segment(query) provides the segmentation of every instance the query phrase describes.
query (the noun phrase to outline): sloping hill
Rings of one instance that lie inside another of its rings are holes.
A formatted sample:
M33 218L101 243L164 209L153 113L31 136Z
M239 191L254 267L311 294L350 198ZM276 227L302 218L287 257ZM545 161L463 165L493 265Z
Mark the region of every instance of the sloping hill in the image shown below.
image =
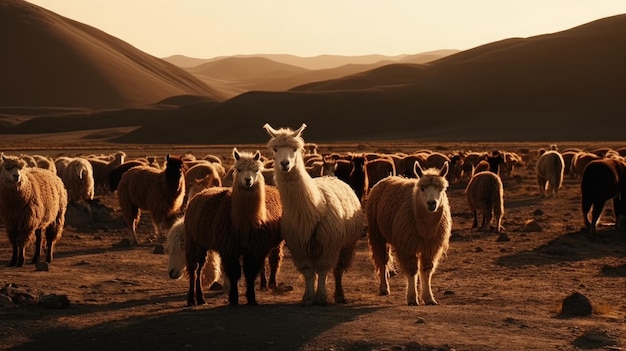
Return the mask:
M602 19L561 32L526 38L514 38L487 44L443 58L428 64L392 64L339 78L303 85L284 92L249 92L220 103L202 102L150 112L122 110L96 115L81 124L95 129L102 125L132 125L140 127L115 140L130 143L263 143L268 139L261 126L267 121L276 127L288 126L296 128L304 121L309 125L305 133L307 140L315 142L385 140L498 141L610 141L626 140L626 92L624 88L626 70L626 14ZM79 122L56 115L3 127L0 131L26 133L34 128L46 131L47 124L62 123L67 128L78 128Z
M252 92L233 98L198 116L188 115L186 120L197 125L209 125L221 142L262 142L265 136L260 128L267 121L276 125L298 127L303 121L310 125L306 133L315 140L370 140L374 139L531 141L538 140L626 140L626 119L622 117L626 112L626 64L626 14L598 20L566 31L527 38L515 38L492 43L452 55L427 65L394 64L338 79L304 85L282 93ZM133 137L147 137L156 127L147 127L133 132ZM235 130L226 122L236 118L242 125ZM186 140L203 139L190 134Z
M182 69L160 59L147 54L120 40L90 26L65 18L45 9L21 0L3 0L0 4L0 47L3 53L0 57L0 68L2 83L6 88L0 96L0 106L63 106L101 108L129 106L153 103L168 97L178 95L204 95L216 100L222 100L221 94Z

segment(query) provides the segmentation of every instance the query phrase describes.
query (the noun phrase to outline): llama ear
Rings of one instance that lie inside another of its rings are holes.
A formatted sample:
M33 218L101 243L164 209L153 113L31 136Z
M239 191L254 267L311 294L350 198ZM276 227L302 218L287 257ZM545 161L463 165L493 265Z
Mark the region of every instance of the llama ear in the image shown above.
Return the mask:
M254 155L254 160L256 161L260 160L261 156L261 154L259 150L256 150L256 153Z
M414 166L414 170L413 168L414 173L417 177L418 179L422 177L424 172L419 163L419 161L415 161Z
M263 127L270 136L271 137L273 138L274 137L277 135L278 131L273 128L267 123L265 123Z
M170 160L170 155L169 152L166 156L165 161L166 159L166 162Z
M442 167L439 173L439 174L441 177L445 177L447 174L449 170L449 164L447 160Z
M301 123L303 124L298 129L294 131L293 136L298 137L300 136L303 131L307 126L305 123Z
M234 148L233 149L233 156L236 161L238 161L240 158L240 154L237 149L236 147Z

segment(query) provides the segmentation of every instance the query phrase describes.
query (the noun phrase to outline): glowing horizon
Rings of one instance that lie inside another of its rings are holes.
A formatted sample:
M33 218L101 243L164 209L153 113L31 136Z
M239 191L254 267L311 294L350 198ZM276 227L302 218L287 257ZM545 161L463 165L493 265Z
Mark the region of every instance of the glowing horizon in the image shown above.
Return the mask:
M465 2L449 0L426 2L415 0L370 1L348 0L333 1L325 0L306 2L286 0L240 0L213 2L202 0L185 0L174 3L166 0L83 0L79 1L39 0L27 1L65 17L94 27L127 42L139 49L157 57L180 55L198 58L258 54L288 54L306 57L325 55L355 56L377 54L390 56L419 53L444 49L465 50L491 42L514 37L527 37L566 30L602 18L626 13L626 0L575 1L567 0L533 0L515 3L492 0Z

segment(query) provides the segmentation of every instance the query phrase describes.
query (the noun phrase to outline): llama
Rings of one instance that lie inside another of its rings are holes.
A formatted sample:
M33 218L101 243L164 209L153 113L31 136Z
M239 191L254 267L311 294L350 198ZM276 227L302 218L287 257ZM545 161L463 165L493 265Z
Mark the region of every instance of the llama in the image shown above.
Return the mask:
M626 164L623 160L613 159L601 159L589 162L585 168L581 178L581 198L583 218L585 226L591 235L595 234L597 222L603 210L605 203L612 198L616 223L619 223L619 217L626 214ZM589 219L589 211L592 210L592 219L590 223Z
M168 232L165 246L165 251L168 255L168 276L172 279L179 279L186 274L185 236L184 229L184 217L179 217L174 223ZM207 254L207 257L203 271L203 282L206 286L210 286L219 279L221 272L221 260L218 253L210 250Z
M220 254L226 277L230 283L229 294L229 305L233 306L238 305L239 294L238 285L242 268L239 260L243 257L243 270L246 283L246 293L247 305L258 305L254 285L256 277L260 273L267 256L275 248L282 249L283 241L280 228L282 210L279 191L275 188L265 185L262 174L263 164L260 160L260 152L252 153L240 152L235 148L232 153L236 161L233 166L234 172L233 186L229 188L219 187L212 187L202 191L189 200L184 219L186 262L189 285L187 304L191 306L205 304L201 274L208 250L214 250ZM270 279L270 285L276 286L275 279L276 269Z
M465 191L469 207L473 214L473 221L472 228L478 228L478 211L482 212L483 217L482 226L484 232L490 231L490 225L493 217L495 217L495 232L499 233L502 228L501 224L502 218L504 212L503 187L502 181L498 175L492 172L480 172L473 176L467 186Z
M448 182L445 177L449 167L446 162L441 169L433 168L423 170L418 162L414 163L414 173L418 179L408 179L396 176L383 179L370 192L366 208L366 215L369 229L368 238L374 264L379 280L379 295L389 295L388 268L390 261L390 252L393 248L399 266L407 278L407 305L417 305L421 302L431 305L437 304L431 289L431 279L441 257L447 250L451 233L452 222L447 194ZM419 274L420 299L417 298L416 279Z
M266 123L264 128L271 138L267 145L274 152L275 166L275 179L283 207L282 234L291 253L295 266L304 277L305 284L302 302L305 307L313 304L324 305L328 303L326 282L329 271L333 271L335 282L334 303L346 303L342 280L342 276L352 263L354 257L357 242L363 232L364 220L360 201L349 185L335 177L323 177L313 178L306 172L303 156L304 140L301 135L306 126L304 123L295 131L288 128L275 129ZM317 275L317 290L315 285Z
M537 180L539 188L539 195L542 197L546 197L546 191L548 196L556 196L557 193L563 182L564 168L564 162L560 153L555 150L550 150L543 153L537 160L536 167Z
M61 237L64 226L67 207L67 192L62 181L54 172L38 168L27 168L25 162L16 157L2 155L2 163L0 167L0 215L4 223L9 240L13 247L13 251L9 267L22 267L25 262L25 248L35 239L35 252L31 263L36 263L40 260L42 241L42 232L45 236L46 248L46 262L51 263L53 259L53 252L55 244Z
M68 193L68 200L71 202L84 202L89 200L93 200L95 191L95 186L93 174L93 169L91 163L87 160L81 157L78 157L71 160L63 169L61 177Z
M107 194L111 190L107 187L109 186L109 174L111 170L123 163L124 163L126 155L123 151L119 151L110 156L111 160L95 157L87 157L88 161L92 164L95 186L95 191L97 195L103 195Z
M136 228L140 220L142 210L150 211L151 218L159 242L164 242L166 232L174 222L179 211L180 211L185 193L185 184L182 158L172 157L168 154L166 158L166 167L162 171L150 166L136 166L123 173L117 189L118 198L122 214L126 223L131 230L130 244L137 244Z

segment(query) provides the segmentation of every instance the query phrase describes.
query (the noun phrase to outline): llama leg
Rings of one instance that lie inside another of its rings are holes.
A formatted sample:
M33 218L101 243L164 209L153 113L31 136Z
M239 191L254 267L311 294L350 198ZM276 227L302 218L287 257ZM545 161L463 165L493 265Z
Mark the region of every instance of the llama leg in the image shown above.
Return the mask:
M592 218L590 228L590 234L595 234L596 230L597 223L599 219L604 208L604 201L597 201L593 204L592 211Z
M315 273L310 265L303 265L299 267L299 270L303 275L305 281L305 285L303 297L302 302L303 306L310 306L313 304L315 291Z
M241 267L239 259L239 255L235 254L227 256L226 255L222 256L225 269L226 276L228 277L230 283L229 296L229 306L237 306L239 297L238 288L238 283L241 276Z
M326 287L328 271L324 270L323 271L319 270L317 276L317 286L314 303L316 305L326 306L328 303L327 285Z
M427 305L436 305L438 304L433 295L431 287L431 280L435 267L435 258L429 255L425 255L422 253L419 260L419 272L418 270L420 285L420 297L423 302Z
M416 306L420 303L417 298L417 279L418 267L417 256L409 254L408 255L398 256L398 262L400 263L402 272L405 272L407 279L407 290L406 294L407 300L407 305L412 306Z
M615 220L615 227L617 228L620 223L620 218L624 213L624 204L622 199L620 199L620 195L619 195L613 199L613 205Z
M187 296L187 306L191 306L202 305L206 303L202 289L202 270L206 260L207 251L204 251L197 248L193 248L190 253L187 253L187 258L186 267L189 278L189 288Z
M10 261L8 265L8 267L15 267L17 266L18 254L18 248L17 244L13 243L12 246L12 256Z
M334 295L335 303L339 303L343 304L347 303L344 292L343 287L342 281L342 277L345 271L350 267L355 255L356 251L356 241L354 244L342 249L340 254L338 262L333 271L333 275L335 280L335 293Z
M282 246L278 246L273 248L272 249L268 257L269 267L270 269L269 280L268 284L269 288L277 288L276 276L279 269L282 258Z
M588 200L588 195L586 196L583 192L581 201L582 205L582 211L585 228L589 229L591 234L592 233L591 224L589 220L589 213L592 207L592 200L591 202L589 198Z
M473 210L473 221L472 228L477 228L478 226L478 212L477 210Z
M384 239L374 227L370 225L368 238L371 251L371 255L374 265L375 270L378 275L379 285L379 295L390 295L390 289L388 279L388 265L390 257L389 252L390 249Z
M243 259L243 269L246 282L246 297L248 305L259 305L256 299L255 290L255 282L256 278L263 267L264 267L265 257L258 258L252 255L245 255Z
M42 239L42 229L40 228L35 230L35 252L32 259L31 263L34 264L39 262L41 253Z
M496 233L500 233L502 229L502 225L501 224L503 215L502 214L499 209L495 209L497 210L494 210L495 220L495 231Z
M141 210L138 208L133 206L130 210L131 211L128 215L127 223L128 223L131 229L130 243L135 245L138 244L136 229L140 221L141 215Z
M54 255L54 246L58 237L59 229L56 222L47 227L45 232L46 242L46 262L51 263L53 259Z
M23 267L25 263L25 245L21 244L23 245L17 245L17 256L16 267Z
M485 233L490 232L490 227L492 220L492 210L490 209L485 209L483 212L483 230Z
M267 289L267 285L268 283L266 273L267 275L267 268L268 264L267 260L264 260L263 264L259 272L260 284L260 289L265 290L263 289Z

